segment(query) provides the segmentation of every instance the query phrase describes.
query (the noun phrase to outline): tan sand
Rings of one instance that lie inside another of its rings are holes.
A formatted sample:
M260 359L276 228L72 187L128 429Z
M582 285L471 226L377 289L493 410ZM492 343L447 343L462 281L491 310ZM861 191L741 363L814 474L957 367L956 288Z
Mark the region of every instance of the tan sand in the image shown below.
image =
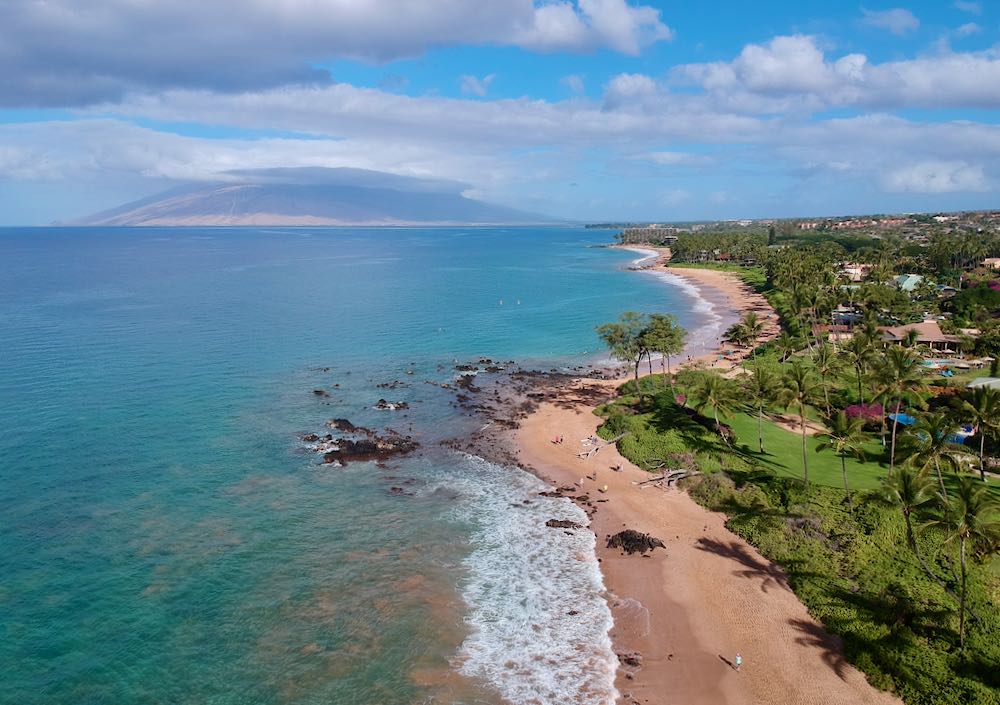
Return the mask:
M612 636L617 653L640 652L642 668L620 668L617 683L622 703L701 705L843 705L900 703L899 699L870 687L863 675L844 661L838 640L825 632L788 587L784 572L724 527L725 516L702 509L685 492L638 485L651 477L622 458L613 445L584 460L576 455L588 448L579 442L595 433L600 419L593 414L593 397L582 393L600 391L611 397L618 382L576 380L526 419L515 434L521 464L557 485L580 483L599 507L591 525L598 537L598 552L615 619ZM736 279L719 271L670 269L676 273L726 292L734 308L764 306ZM667 547L642 557L604 548L606 536L628 527L662 538ZM737 651L743 655L743 668L738 674L731 665ZM551 442L559 434L566 439L562 445Z

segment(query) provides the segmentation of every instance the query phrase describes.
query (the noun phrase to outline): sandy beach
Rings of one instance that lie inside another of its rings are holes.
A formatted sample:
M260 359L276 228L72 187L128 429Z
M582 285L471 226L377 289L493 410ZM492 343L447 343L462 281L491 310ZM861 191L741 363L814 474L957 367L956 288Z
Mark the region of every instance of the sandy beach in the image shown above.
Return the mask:
M622 703L679 703L685 705L815 704L901 703L897 698L872 688L862 674L844 661L838 640L825 632L791 591L782 570L724 527L725 516L701 508L684 491L640 485L650 476L621 457L613 445L584 460L576 455L587 448L580 442L594 434L601 420L593 413L596 399L612 397L619 382L579 378L564 386L526 418L513 435L520 464L556 486L580 486L576 495L586 493L597 508L591 526L598 539L598 550L615 624L611 634L617 654L639 654L620 667L616 683ZM764 299L731 274L713 270L669 268L671 273L724 297L734 313L756 309L767 324L765 338L778 334L777 320ZM606 537L627 528L649 533L663 541L667 547L642 556L605 548ZM716 350L701 361L720 366L733 366L735 360L720 360ZM732 665L738 651L744 664L738 673ZM551 439L561 435L566 442L556 445Z

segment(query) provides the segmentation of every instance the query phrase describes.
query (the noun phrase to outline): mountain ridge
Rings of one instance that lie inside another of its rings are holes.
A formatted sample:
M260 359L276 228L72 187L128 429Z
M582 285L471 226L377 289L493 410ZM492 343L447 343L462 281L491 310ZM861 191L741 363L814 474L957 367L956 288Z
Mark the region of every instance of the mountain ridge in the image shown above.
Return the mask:
M232 172L233 181L186 185L77 220L73 225L130 226L318 226L491 225L553 223L556 219L468 198L462 192L466 187L460 183L411 177L359 169L282 168Z

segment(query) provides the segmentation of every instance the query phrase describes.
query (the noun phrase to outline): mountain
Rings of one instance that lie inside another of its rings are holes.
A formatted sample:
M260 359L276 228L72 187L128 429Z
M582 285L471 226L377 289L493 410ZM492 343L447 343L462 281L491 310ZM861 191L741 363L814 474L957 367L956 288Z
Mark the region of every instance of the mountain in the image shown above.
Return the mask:
M554 222L552 218L478 201L464 196L465 185L454 182L403 176L368 170L341 168L281 168L227 172L227 181L186 186L134 202L78 220L77 225L134 226L249 226L380 225L515 224Z

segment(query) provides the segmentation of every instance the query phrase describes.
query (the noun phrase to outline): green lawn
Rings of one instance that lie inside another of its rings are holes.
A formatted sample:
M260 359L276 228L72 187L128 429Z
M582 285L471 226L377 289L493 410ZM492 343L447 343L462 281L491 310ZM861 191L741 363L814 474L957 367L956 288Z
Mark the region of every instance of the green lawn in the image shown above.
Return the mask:
M765 449L764 455L757 452L757 418L744 414L739 414L731 418L721 419L733 428L737 439L737 445L744 456L782 476L803 478L801 436L778 426L765 418L762 429ZM866 444L867 462L861 462L849 456L846 461L849 483L853 489L875 489L888 470L888 465L879 462L885 452L878 439ZM807 452L810 481L820 485L843 488L843 480L840 458L830 451L816 452L819 442L815 437L807 436Z

